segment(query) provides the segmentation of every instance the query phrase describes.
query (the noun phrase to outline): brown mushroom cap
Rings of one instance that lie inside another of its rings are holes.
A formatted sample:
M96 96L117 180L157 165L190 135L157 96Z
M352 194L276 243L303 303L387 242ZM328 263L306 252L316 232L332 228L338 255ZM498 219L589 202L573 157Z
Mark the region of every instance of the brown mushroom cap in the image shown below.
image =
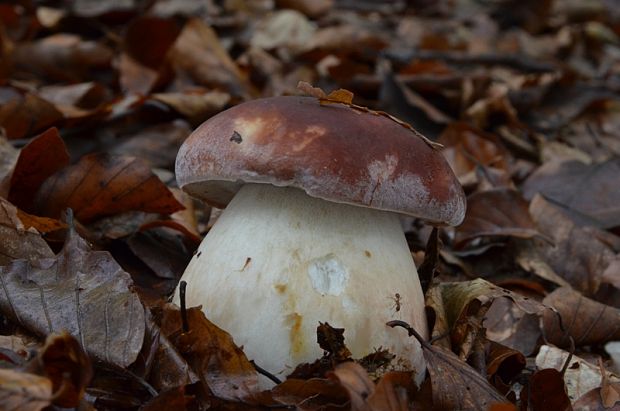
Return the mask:
M330 201L402 213L425 219L436 224L460 225L465 213L465 198L462 188L443 156L415 133L388 117L359 110L340 104L321 105L317 98L289 96L260 99L240 104L211 118L194 131L181 147L176 160L176 175L179 186L188 193L218 207L223 207L229 202L243 183L262 183L300 188L311 196Z

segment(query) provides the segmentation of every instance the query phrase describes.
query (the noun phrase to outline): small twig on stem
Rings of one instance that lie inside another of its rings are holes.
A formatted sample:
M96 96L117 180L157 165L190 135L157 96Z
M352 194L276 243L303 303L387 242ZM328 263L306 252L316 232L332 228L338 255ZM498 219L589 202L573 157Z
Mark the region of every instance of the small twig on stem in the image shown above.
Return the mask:
M407 330L408 334L416 338L423 348L432 349L431 345L426 341L424 339L414 328L404 321L398 320L392 320L385 324L393 328L396 327L401 327Z
M186 300L185 298L186 294L186 288L187 284L186 281L181 281L179 285L179 289L180 307L181 311L182 329L183 334L189 332L189 326L187 317Z

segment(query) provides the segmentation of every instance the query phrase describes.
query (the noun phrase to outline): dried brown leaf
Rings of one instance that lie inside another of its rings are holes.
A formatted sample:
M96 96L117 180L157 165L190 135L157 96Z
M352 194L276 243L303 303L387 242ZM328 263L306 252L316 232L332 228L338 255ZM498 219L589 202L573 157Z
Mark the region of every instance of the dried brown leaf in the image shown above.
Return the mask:
M0 268L0 275L3 281L3 291L0 295L0 308L3 314L16 323L39 335L65 330L76 337L85 350L99 359L125 367L134 361L142 345L144 333L144 310L136 294L129 289L132 283L128 274L124 272L108 252L92 251L85 241L71 229L63 249L55 258L43 258L33 261L15 260L9 265Z
M550 267L573 287L587 295L594 295L598 290L602 281L602 275L607 267L616 259L615 253L611 250L609 246L592 235L592 231L578 226L565 215L560 208L538 195L530 203L530 213L541 232L553 240L553 245L542 243L537 244L537 250ZM567 182L564 186L571 184Z
M620 173L620 157L614 157L602 163L586 164L576 161L544 164L528 177L523 186L523 191L526 198L531 199L538 193L553 201L594 218L601 223L601 228L611 228L620 225L620 181L618 177Z
M548 345L542 345L535 359L536 366L540 369L550 368L559 371L563 369L570 355L570 362L564 373L564 380L566 384L566 389L569 399L573 402L580 398L591 390L601 386L602 378L602 371L608 378L610 383L616 383L620 382L620 378L605 370L601 370L599 366L593 364L575 355L554 346Z
M50 128L30 141L20 152L17 162L11 176L8 200L18 207L26 211L31 211L34 198L37 190L46 179L69 164L70 158L66 147L56 128Z
M572 410L571 402L566 392L564 381L560 372L555 369L541 369L532 375L529 380L529 386L525 386L521 392L521 401L525 404L529 404L531 411L545 411L549 410L564 411Z
M469 196L467 200L467 211L463 223L456 229L455 242L457 246L479 237L500 236L506 236L522 238L542 237L528 211L528 203L523 199L518 191L507 189L495 189L490 191L477 192Z
M112 156L105 154L92 154L83 157L77 164L67 167L46 180L37 194L35 207L41 215L58 217L65 208L72 208L77 219L83 222L90 222L102 216L111 215L131 210L137 210L158 213L172 213L183 208L166 186L151 171L144 161L132 157Z
M53 253L38 231L31 229L22 221L23 213L6 200L0 197L0 238L3 238L0 242L0 266L6 265L17 259L28 259L49 258L53 257Z
M578 292L566 287L560 287L546 297L543 302L556 309L557 313L548 312L544 313L543 321L546 337L549 342L561 347L570 347L570 341L566 336L572 337L576 346L603 344L609 341L620 339L620 310L587 298ZM564 331L560 328L558 313L561 317Z
M57 406L67 408L77 407L83 397L86 387L89 383L93 373L90 360L74 337L65 332L48 336L44 346L37 355L25 368L29 372L44 376L51 380L53 391L53 403Z
M0 126L4 128L8 139L19 139L32 136L32 135L58 123L63 117L62 113L55 108L54 105L39 97L33 94L28 93L23 96L11 100L5 104L0 105Z
M169 337L181 354L204 383L218 398L236 401L252 396L258 391L258 376L253 366L240 348L235 345L230 335L210 322L199 308L194 307L187 310L189 332L181 332L181 324L180 311L168 307L164 312L162 323L162 332Z
M36 375L9 369L0 369L0 408L6 410L35 411L39 411L51 404L52 398L52 382L47 378Z

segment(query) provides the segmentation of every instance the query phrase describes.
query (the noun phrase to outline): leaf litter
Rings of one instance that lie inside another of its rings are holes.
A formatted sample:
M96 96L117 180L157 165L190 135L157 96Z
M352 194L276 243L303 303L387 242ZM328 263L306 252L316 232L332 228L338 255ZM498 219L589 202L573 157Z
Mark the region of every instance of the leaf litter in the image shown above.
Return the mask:
M619 16L609 1L589 2L587 8L570 1L528 2L381 2L340 0L212 1L161 0L150 2L77 1L70 7L57 3L0 5L0 283L0 356L9 366L2 370L0 408L43 409L262 409L289 407L305 410L508 409L618 409L617 363L602 347L617 343L620 293L620 224L618 218L618 136ZM464 224L456 229L439 227L426 243L430 229L413 220L402 220L408 243L424 278L431 340L423 343L429 371L418 387L407 370L393 370L392 354L380 347L363 359L350 358L340 323L318 327L317 338L326 354L311 364L302 364L285 380L262 393L254 389L261 358L250 363L225 330L214 326L196 307L184 311L191 327L182 330L181 311L165 304L197 243L220 213L174 193L174 161L177 148L192 129L221 110L257 97L304 93L319 99L326 110L333 103L392 119L444 154L465 189L470 203ZM74 222L62 221L66 208L73 208Z

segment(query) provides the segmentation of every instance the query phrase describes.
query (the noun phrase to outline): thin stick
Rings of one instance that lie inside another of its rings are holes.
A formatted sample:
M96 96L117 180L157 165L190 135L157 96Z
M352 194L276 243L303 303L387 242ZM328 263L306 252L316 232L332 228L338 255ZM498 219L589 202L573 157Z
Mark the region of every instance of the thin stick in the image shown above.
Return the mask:
M185 302L186 290L187 285L186 281L181 281L179 285L179 292L181 311L182 329L183 333L187 333L189 330L189 326L187 317L186 300Z
M272 374L258 365L256 364L254 360L251 360L250 362L258 373L268 378L272 381L277 384L281 384L283 382L282 381Z

